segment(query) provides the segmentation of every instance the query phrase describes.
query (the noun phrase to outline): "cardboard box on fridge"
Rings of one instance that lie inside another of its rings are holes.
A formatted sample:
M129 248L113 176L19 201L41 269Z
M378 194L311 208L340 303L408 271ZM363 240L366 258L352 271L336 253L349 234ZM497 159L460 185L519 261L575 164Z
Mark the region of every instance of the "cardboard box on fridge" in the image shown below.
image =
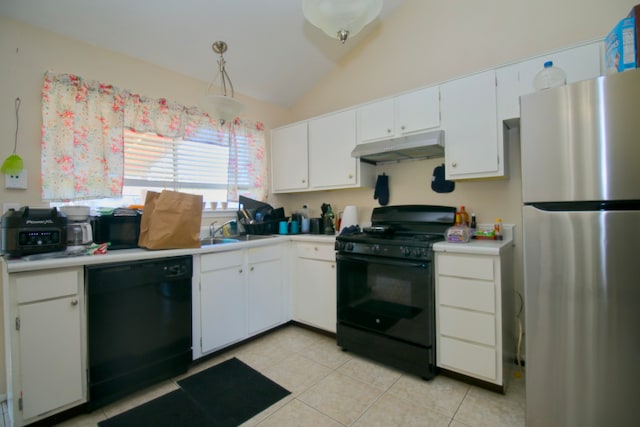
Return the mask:
M640 57L637 46L640 33L640 28L637 23L640 18L640 5L636 5L625 18L620 21L607 36L605 40L605 52L606 70L608 73L626 71L624 70L637 68L640 61Z

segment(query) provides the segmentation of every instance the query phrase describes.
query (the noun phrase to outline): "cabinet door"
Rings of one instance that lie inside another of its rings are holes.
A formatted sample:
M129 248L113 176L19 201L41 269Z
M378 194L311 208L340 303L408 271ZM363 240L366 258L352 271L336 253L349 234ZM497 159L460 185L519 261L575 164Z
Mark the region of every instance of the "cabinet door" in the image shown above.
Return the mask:
M308 144L307 123L305 122L285 127L271 130L271 164L272 184L273 192L306 189L308 186Z
M298 258L296 263L295 300L294 316L296 320L335 333L337 320L336 307L336 275L335 262L302 258Z
M434 86L409 93L401 95L395 98L395 114L396 136L411 134L440 126L439 91L439 86Z
M283 322L284 312L283 308L282 271L282 263L280 259L259 262L249 262L248 304L249 332L250 335L266 330Z
M27 419L83 399L83 378L81 313L77 295L67 297L20 305L18 309L20 322L19 338L20 366L22 386L23 410L22 416Z
M496 85L495 70L485 72L451 81L441 85L441 100L442 126L445 132L445 149L446 175L447 179L459 179L482 178L501 176L503 170L501 154L498 149Z
M356 146L356 119L354 110L348 110L309 121L309 170L310 186L314 188L323 188L355 185L357 181L357 159L351 156L351 152Z
M520 95L531 93L535 91L533 87L533 82L535 75L543 68L545 61L553 61L554 65L564 70L567 76L567 83L572 83L597 77L601 75L601 42L598 42L581 46L530 59L519 64L520 84Z
M357 113L358 129L358 143L365 143L388 138L393 137L395 129L394 112L395 107L393 99L386 99L380 101L365 105L359 108Z
M241 340L247 337L246 302L246 276L243 263L237 263L227 267L201 273L200 294L201 312L201 340L202 354L217 349Z

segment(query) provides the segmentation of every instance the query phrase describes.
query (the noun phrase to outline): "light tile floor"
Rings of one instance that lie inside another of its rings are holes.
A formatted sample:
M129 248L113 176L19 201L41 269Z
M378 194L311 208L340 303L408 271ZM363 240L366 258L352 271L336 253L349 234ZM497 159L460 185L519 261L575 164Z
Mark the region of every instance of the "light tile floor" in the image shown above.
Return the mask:
M332 426L388 426L511 427L524 426L524 379L512 378L506 395L495 393L440 375L429 381L380 365L341 350L332 338L295 326L291 325L219 355L195 366L185 375L164 382L93 412L65 421L62 426L94 426L100 421L118 414L177 388L177 380L231 358L236 357L289 390L291 394L245 423L243 427Z

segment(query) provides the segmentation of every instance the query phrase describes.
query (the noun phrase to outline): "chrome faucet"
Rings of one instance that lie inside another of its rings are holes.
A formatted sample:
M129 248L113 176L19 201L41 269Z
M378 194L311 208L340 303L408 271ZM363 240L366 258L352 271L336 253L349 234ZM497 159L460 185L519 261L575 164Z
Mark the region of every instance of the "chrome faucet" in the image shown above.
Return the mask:
M231 219L233 220L229 220L224 223L219 227L215 228L216 221L214 221L209 225L210 237L213 238L219 232L225 228L228 225L237 223L235 219Z

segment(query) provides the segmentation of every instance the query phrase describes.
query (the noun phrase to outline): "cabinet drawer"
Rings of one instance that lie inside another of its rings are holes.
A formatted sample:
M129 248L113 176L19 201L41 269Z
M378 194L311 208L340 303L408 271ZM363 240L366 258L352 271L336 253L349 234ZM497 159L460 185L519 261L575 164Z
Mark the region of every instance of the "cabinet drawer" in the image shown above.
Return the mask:
M268 245L270 246L257 247L248 249L248 259L249 263L256 263L274 260L282 258L282 245Z
M456 255L445 254L447 255L437 255L437 274L442 275L447 275L485 280L494 280L494 263L493 258L489 257L474 256Z
M447 276L438 276L438 304L486 312L489 313L495 313L495 287L494 282L481 281Z
M493 315L440 306L439 311L438 324L439 334L475 342L491 346L495 346L496 342L495 319Z
M244 251L232 251L230 252L224 252L205 254L201 256L201 270L202 272L230 267L236 265L242 265L244 262Z
M74 295L78 294L78 288L80 281L81 274L79 270L74 269L68 270L47 270L39 272L34 272L15 274L15 281L18 304L42 300Z
M335 250L333 244L315 243L297 243L297 253L298 257L303 258L307 258L328 261L335 261Z
M450 368L477 376L483 377L490 380L497 380L497 367L496 352L494 349L460 341L442 336L439 343L439 353L438 366L446 368Z

